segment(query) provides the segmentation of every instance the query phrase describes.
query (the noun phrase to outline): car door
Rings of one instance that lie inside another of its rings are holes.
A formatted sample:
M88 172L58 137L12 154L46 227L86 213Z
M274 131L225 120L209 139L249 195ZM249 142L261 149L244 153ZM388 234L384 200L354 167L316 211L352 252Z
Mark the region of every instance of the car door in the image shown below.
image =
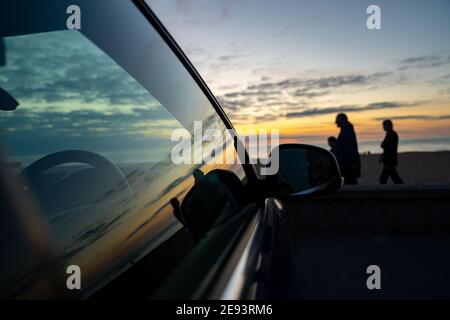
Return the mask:
M125 297L174 297L178 269L193 273L185 297L223 297L235 267L238 244L245 245L252 228L262 223L261 203L257 203L251 192L256 179L252 166L240 164L235 154L232 125L203 81L173 40L143 1L97 0L26 3L22 1L10 1L0 10L2 53L6 58L0 69L0 86L3 92L2 103L10 96L18 103L13 107L0 109L1 177L1 254L0 296L8 298L76 298L120 296ZM219 146L215 140L192 141L210 152L208 158L222 159L231 151L234 163L194 161L178 164L173 162L174 131L183 130L195 136L195 122L201 122L204 130L213 129L223 133L224 141L233 141ZM81 15L80 29L69 28L68 19L78 10ZM208 203L217 205L201 210Z

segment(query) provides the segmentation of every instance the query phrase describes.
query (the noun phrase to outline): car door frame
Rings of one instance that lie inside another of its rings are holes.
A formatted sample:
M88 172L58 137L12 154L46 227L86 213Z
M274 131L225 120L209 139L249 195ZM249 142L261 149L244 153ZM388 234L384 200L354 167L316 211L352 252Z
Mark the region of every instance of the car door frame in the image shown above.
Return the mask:
M269 246L274 237L270 224L274 216L274 207L270 201L261 196L253 200L257 202L254 213L240 236L240 241L236 245L226 262L221 268L220 273L210 285L202 297L208 299L252 299L268 297L268 293L260 287L268 288L270 281L270 264L272 253ZM175 54L205 95L227 128L235 132L234 127L218 101L198 72L162 23L144 0L131 0L138 8ZM261 185L261 181L257 176L255 167L247 161L241 161L247 180L247 187L258 190ZM244 145L245 156L248 160L248 154ZM240 143L239 139L235 140Z
M168 31L146 2L143 0L131 0L150 23L157 32L163 39L197 84L223 122L226 128L236 134L235 128L224 111L220 104L211 91L194 66ZM249 182L253 184L258 180L254 165L244 160L249 158L245 145L242 150L245 150L245 158L242 162L243 169ZM236 143L240 143L239 139L235 139Z

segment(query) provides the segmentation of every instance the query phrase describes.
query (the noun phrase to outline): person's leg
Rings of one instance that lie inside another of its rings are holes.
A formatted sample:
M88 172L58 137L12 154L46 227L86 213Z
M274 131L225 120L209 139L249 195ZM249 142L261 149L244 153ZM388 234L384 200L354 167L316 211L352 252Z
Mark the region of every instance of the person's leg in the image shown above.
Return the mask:
M379 179L379 183L382 184L386 184L389 176L389 172L387 168L383 168L383 169L380 175Z
M344 184L348 185L352 185L357 184L356 179L353 174L350 163L345 161L341 161L340 164L341 173L344 178Z
M404 182L400 177L398 174L397 170L394 167L392 170L391 168L391 172L390 174L392 179L395 184L404 184Z

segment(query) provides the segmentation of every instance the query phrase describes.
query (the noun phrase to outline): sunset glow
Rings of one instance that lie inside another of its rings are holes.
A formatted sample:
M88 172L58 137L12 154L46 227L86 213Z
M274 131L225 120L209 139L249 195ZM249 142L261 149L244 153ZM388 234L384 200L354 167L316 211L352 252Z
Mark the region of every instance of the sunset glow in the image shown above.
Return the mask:
M391 117L401 139L450 138L450 12L449 1L435 1L432 6L420 1L378 1L383 16L382 30L370 31L365 25L367 1L323 1L319 3L315 1L212 1L204 2L147 0L199 71L219 100L238 131L249 129L275 128L280 130L282 142L302 142L324 144L327 137L339 133L333 121L338 112L347 113L357 132L359 141L379 141L384 137L380 122ZM443 144L439 149L449 149Z

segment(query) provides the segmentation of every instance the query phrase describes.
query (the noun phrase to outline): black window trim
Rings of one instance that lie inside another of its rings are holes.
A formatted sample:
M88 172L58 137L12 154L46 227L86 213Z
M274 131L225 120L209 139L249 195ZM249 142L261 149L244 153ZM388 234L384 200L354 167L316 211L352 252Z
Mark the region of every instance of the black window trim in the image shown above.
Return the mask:
M191 62L155 14L144 0L131 0L137 7L140 11L147 19L157 32L163 39L169 47L186 69L202 91L217 113L226 127L234 132L236 132L234 127L218 101ZM255 167L246 160L242 165L248 181L252 184L258 180ZM248 153L244 146L246 154L246 159L249 159Z
M227 285L227 282L232 279L234 273L242 271L237 269L239 261L243 258L248 259L247 254L245 249L250 245L252 259L261 243L261 226L264 219L260 216L265 214L264 205L257 200L257 205L252 211L236 238L245 240L233 244L232 250L229 254L226 263L220 267L213 280L201 294L205 298L212 299L223 298L224 290L226 286L232 286L231 290L236 294L243 294L246 288L245 287L239 288L232 283ZM131 0L147 19L171 49L206 96L220 117L227 129L235 130L231 122L219 103L210 90L193 65L151 9L144 0ZM258 179L255 168L253 165L246 161L242 165L249 183L248 187L253 188L254 185L259 186ZM259 236L256 238L254 232L257 228ZM248 159L248 154L246 148L246 159ZM252 280L247 278L247 281ZM247 270L248 264L245 269Z

